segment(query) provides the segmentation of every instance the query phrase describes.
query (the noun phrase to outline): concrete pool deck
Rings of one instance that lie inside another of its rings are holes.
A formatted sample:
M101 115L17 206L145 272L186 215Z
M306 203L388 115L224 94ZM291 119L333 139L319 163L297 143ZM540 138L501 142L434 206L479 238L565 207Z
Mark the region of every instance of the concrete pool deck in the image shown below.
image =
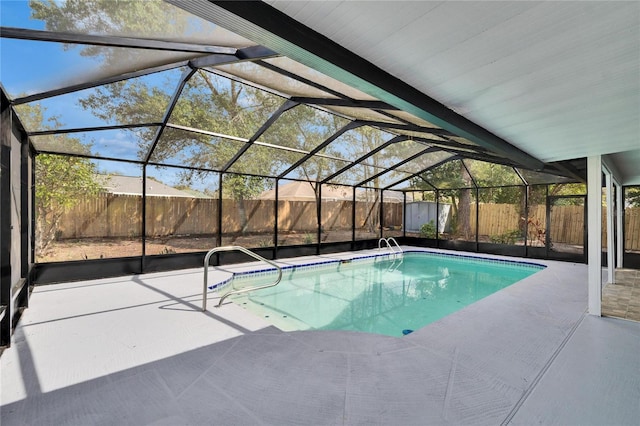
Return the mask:
M587 300L587 265L534 260L548 268L403 338L339 331L282 332L235 305L213 308L218 297L211 295L207 312L201 312L202 270L188 270L36 287L14 335L13 346L2 354L1 420L3 425L26 424L152 424L165 425L188 424L387 424L391 425L486 424L632 425L640 416L640 323L585 315ZM307 257L279 262L307 263ZM326 255L318 258L338 258L344 255Z

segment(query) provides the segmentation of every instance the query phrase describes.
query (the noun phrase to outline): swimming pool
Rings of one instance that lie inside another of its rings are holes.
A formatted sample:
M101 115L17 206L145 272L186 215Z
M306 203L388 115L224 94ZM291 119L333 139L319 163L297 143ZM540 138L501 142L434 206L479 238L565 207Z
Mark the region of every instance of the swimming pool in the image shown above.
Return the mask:
M401 256L377 256L330 262L321 266L283 269L283 279L277 286L230 297L234 302L285 331L302 330L352 330L400 337L437 320L541 270L543 266L530 263L484 259L475 257L424 252L408 252ZM233 281L233 287L240 288L264 284L273 280L273 273L237 275Z

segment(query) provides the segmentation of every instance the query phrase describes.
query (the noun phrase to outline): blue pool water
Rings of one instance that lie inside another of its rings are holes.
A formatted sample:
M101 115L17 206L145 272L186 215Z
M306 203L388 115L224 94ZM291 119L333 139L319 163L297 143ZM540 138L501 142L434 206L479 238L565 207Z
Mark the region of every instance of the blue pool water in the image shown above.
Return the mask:
M403 336L462 308L541 270L542 266L522 263L489 261L477 258L415 252L397 258L379 257L345 263L337 262L326 266L284 270L282 280L277 286L230 297L233 301L285 331L300 330L352 330L394 336ZM233 284L235 288L258 285L273 281L275 273L261 276L235 278Z

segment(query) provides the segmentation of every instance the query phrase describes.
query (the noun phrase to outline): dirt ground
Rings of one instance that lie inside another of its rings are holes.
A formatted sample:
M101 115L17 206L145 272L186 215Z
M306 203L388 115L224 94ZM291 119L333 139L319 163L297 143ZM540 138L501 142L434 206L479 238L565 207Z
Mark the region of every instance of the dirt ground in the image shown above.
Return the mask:
M142 252L142 243L140 239L83 239L58 241L52 243L49 252L45 255L37 257L37 262L52 262L140 256ZM152 255L207 251L217 246L217 241L215 237L178 236L174 237L146 239L146 255ZM265 247L273 247L273 235L259 234L257 235L243 235L223 236L222 245L239 245L250 248ZM306 233L279 234L279 246L317 243L317 234ZM322 235L322 242L328 242L351 241L351 231L334 231ZM579 253L583 250L582 246L573 246L558 244L554 244L554 250L565 252ZM356 239L375 239L380 235L376 232L356 231ZM397 235L402 235L401 231L385 233L386 236ZM480 242L489 242L489 238L480 237ZM410 236L419 236L419 234L406 233Z
M66 240L53 242L47 254L37 257L37 262L51 262L139 256L142 254L142 243L140 239L83 239L81 240ZM146 239L146 255L152 255L207 251L217 246L216 237L203 237L182 236L150 239ZM223 236L222 245L239 245L250 248L265 247L273 247L273 235L259 234L257 235L239 235ZM317 243L317 235L309 233L289 233L280 235L279 246ZM352 236L350 231L332 232L322 235L322 242L328 242L351 241ZM356 239L376 239L378 234L374 232L357 231Z

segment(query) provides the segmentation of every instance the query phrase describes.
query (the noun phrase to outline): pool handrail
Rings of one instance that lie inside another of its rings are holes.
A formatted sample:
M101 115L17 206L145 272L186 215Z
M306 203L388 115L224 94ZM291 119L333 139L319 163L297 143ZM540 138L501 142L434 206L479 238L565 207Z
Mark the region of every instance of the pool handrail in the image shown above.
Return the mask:
M275 286L282 280L282 272L281 267L274 262L267 259L241 246L223 246L211 249L206 255L204 259L204 277L203 292L202 311L206 311L207 299L208 273L210 257L215 253L225 251L240 251L260 261L266 262L277 270L278 276L274 282L260 286L248 287L227 292L221 297L216 307L220 307L225 299L230 295L243 293Z
M395 238L394 237L390 237L386 239L389 244L389 241L393 242L398 249L400 253L403 253L403 251L402 249Z
M389 248L393 254L403 253L402 249L394 237L384 238L384 237L379 239L378 244L378 250L381 250L381 243L384 241ZM393 242L398 249L398 253L396 251L390 243L390 241Z

